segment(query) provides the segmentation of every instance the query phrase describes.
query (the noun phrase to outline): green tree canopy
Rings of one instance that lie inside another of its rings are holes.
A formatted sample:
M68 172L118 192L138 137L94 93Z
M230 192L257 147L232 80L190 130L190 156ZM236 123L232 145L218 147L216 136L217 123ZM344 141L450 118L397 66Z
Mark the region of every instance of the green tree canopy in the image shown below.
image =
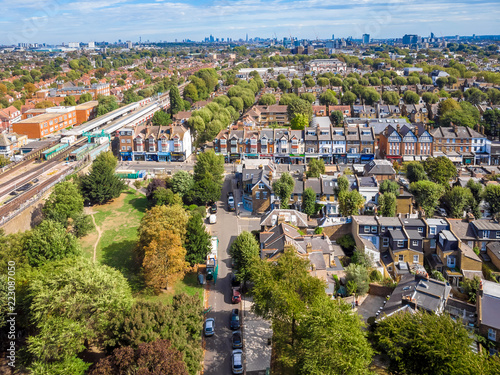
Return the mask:
M424 164L424 168L426 172L429 179L434 182L442 184L447 186L452 178L455 178L457 175L457 170L453 163L452 163L450 159L444 156L440 156L436 158L431 157L425 160Z
M170 114L173 115L184 109L184 106L183 101L180 95L178 87L175 85L170 88L169 96L170 100Z
M273 183L273 190L280 200L280 208L288 209L289 205L289 201L295 185L295 182L293 178L289 173L286 172L281 175L279 179Z
M250 279L250 274L251 266L260 259L260 247L254 235L248 231L244 231L235 239L230 248L230 253L235 262L238 270L237 276L240 281L245 282Z
M310 216L314 215L317 211L316 206L316 194L312 188L305 188L302 197L302 211L308 215Z
M398 105L400 100L400 98L397 92L393 91L385 91L382 95L382 100L386 103L384 104L393 105Z
M164 111L160 110L155 112L152 119L152 123L157 126L167 126L171 124L172 122L170 115Z
M288 106L287 109L287 113L290 120L291 121L297 114L301 114L307 116L309 122L311 120L312 116L312 108L311 103L299 98L295 98Z
M403 100L404 100L406 104L418 104L420 100L420 96L416 93L412 91L408 90L403 94Z
M379 203L379 212L382 216L387 217L393 217L396 215L397 203L397 199L395 194L391 192L386 192L381 195L380 195L378 199Z
M428 179L423 165L419 162L408 162L406 165L406 176L408 179L410 183Z
M276 104L276 97L272 94L271 94L265 93L267 94L264 94L260 97L259 102L260 105L272 105Z
M340 191L338 194L339 210L342 216L346 216L357 215L359 214L359 210L364 207L365 200L361 194L356 190L349 191Z
M433 217L435 209L439 206L439 200L443 195L445 191L443 185L435 183L431 181L423 180L411 183L410 187L410 191L414 196L416 202L424 211L427 217Z
M194 180L192 175L186 171L180 170L175 172L170 181L170 185L173 192L183 196L193 188L194 184Z
M310 160L308 164L308 169L306 173L307 177L310 178L319 178L321 174L325 174L325 165L323 159L313 159L315 158L311 159Z
M291 128L295 130L302 130L306 128L309 124L309 120L307 116L303 114L299 113L291 120Z
M207 256L210 251L210 236L205 229L202 216L197 212L193 212L188 220L186 230L186 239L185 243L186 253L186 259L192 267L196 264L200 264L205 262Z
M448 212L450 212L450 216L454 218L463 218L463 213L469 209L473 203L473 196L471 192L468 188L464 188L460 186L455 186L444 194L443 199L448 208Z
M52 193L46 201L42 209L45 218L59 222L66 226L69 218L74 219L80 215L83 211L84 205L84 200L77 185L70 181L64 181L55 186Z
M399 185L396 181L390 180L385 180L380 183L379 188L379 192L383 194L386 193L392 193L396 196L398 196L400 191L400 187Z
M490 213L492 216L498 214L500 211L500 185L493 185L489 184L491 185L487 185L484 191L483 195L484 199L488 206Z
M336 110L330 112L330 118L332 122L333 126L342 126L342 125L344 121L344 117L342 112L338 110Z

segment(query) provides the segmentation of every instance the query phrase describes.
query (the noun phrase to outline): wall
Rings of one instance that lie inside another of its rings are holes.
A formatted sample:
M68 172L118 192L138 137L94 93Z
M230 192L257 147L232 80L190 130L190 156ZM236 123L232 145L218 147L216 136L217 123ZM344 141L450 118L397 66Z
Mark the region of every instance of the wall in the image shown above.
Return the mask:
M394 288L377 284L371 283L369 285L369 294L374 295L385 297L388 295L391 295L394 290Z
M351 223L347 223L345 224L335 225L327 227L324 227L323 232L326 235L333 241L337 240L346 234L351 234Z

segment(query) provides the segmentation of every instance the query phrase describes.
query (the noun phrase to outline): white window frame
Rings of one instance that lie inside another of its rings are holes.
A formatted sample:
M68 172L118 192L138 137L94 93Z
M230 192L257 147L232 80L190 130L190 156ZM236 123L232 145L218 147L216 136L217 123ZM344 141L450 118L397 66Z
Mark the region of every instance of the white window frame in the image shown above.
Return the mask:
M397 243L397 247L399 248L403 248L404 246L404 240L398 240Z
M435 226L431 226L430 228L429 226L429 234L431 235L435 235L436 233L436 228Z
M377 226L371 226L371 233L377 233Z
M412 246L418 246L418 240L412 240Z
M365 225L364 228L364 233L370 233L370 226Z
M413 255L413 263L419 263L419 255Z
M496 330L491 328L489 328L488 331L488 339L496 342Z
M423 229L425 228L422 227L418 227L417 230L418 233L423 233Z
M400 262L404 262L404 255L400 254L398 257L398 261Z
M490 235L490 231L488 230L483 230L483 237L481 238L486 239L488 239Z
M383 237L383 247L385 247L389 246L389 238L387 237Z

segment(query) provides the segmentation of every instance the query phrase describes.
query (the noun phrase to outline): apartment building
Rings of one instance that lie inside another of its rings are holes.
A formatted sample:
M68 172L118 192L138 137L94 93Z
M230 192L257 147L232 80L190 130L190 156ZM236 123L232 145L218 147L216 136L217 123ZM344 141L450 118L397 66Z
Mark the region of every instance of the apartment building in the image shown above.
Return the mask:
M12 128L15 133L26 135L31 139L43 138L48 135L69 127L78 125L75 106L70 107L56 107L46 108L44 113L22 120L13 124Z
M397 124L396 128L390 124L380 135L379 146L379 152L381 157L391 160L403 161L424 160L432 154L433 137L427 128L420 124L410 125L403 125Z
M78 86L71 82L58 82L57 88L47 90L50 97L61 96L81 96L82 94L89 93L92 95L93 99L97 99L98 95L109 96L110 94L110 87L109 83L95 83L88 86Z

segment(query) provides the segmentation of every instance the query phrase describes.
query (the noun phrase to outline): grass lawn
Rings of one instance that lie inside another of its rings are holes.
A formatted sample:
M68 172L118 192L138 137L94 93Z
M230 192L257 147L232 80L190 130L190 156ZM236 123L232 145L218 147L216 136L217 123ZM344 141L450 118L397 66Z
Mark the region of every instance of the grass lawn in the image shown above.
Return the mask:
M148 206L148 202L145 196L134 189L129 189L112 202L101 206L92 207L95 221L101 232L101 236L96 249L96 260L120 271L129 282L134 293L145 298L170 302L175 294L184 292L190 295L199 295L201 300L203 299L203 290L197 281L197 274L193 272L187 274L183 280L179 280L170 291L159 296L147 296L144 292L145 287L140 270L133 260L133 253L137 238L137 230ZM94 246L98 238L98 233L95 227L92 232L80 240L85 256L93 259Z

